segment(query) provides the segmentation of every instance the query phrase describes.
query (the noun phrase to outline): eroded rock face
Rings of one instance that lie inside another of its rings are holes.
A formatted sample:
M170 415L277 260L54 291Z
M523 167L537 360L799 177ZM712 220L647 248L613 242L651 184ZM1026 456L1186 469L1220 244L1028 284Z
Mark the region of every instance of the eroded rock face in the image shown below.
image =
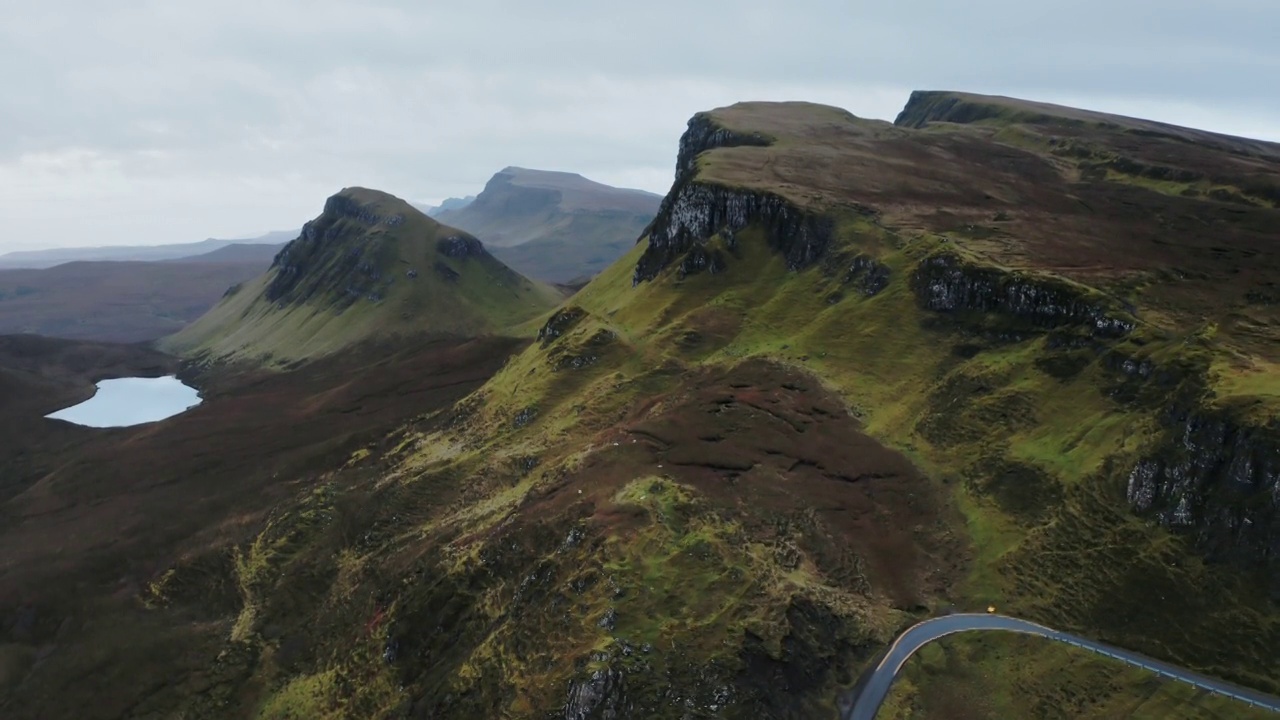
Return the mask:
M751 224L758 223L764 227L771 247L786 257L788 267L794 270L808 266L821 257L834 238L834 225L830 219L800 209L781 197L770 193L739 190L689 180L681 186L665 202L648 231L649 247L639 261L633 276L633 284L653 279L663 268L718 233L728 239Z
M646 232L650 245L639 261L633 276L633 284L653 279L664 268L718 233L732 246L736 232L755 222L765 227L771 246L785 255L790 268L799 269L812 263L822 255L832 240L835 228L829 219L802 210L780 196L771 193L728 188L695 180L697 157L702 153L716 148L748 145L767 146L772 141L759 133L743 134L718 126L708 116L700 114L692 119L681 139L677 163L675 188L663 201L657 215ZM723 256L718 263L706 252L692 260L683 273L723 269Z
M344 252L340 246L344 230L340 223L342 215L327 212L305 224L298 238L288 244L277 255L271 267L277 272L264 293L269 301L301 302L311 298L316 293L336 288L351 289L354 284L361 284L352 294L361 295L364 283L352 283L362 273L363 253L359 248L351 248ZM334 198L330 198L326 208L333 204Z
M913 288L922 307L938 312L957 312L962 311L995 312L1023 320L1036 327L1051 328L1069 325L1086 325L1095 336L1118 337L1133 331L1134 323L1067 284L1045 278L1034 278L993 268L970 266L953 254L945 253L927 259L918 266L912 278Z
M373 289L383 278L375 260L376 248L365 242L351 242L363 239L364 229L351 225L352 221L369 226L395 227L403 223L404 217L398 214L382 215L348 195L338 194L327 199L322 215L305 224L298 238L289 243L275 256L271 267L277 272L265 291L269 302L302 302L329 292L337 292L335 303L339 307L350 304L360 297L381 298L381 294Z
M1126 497L1133 508L1141 514L1152 516L1167 527L1192 535L1210 558L1266 568L1274 595L1280 599L1280 436L1272 430L1241 425L1219 411L1172 409L1165 416L1166 429L1164 442L1149 456L1139 461L1128 474Z
M768 146L773 141L759 133L739 133L716 124L708 115L701 113L691 119L679 143L676 172L677 178L691 177L696 168L696 158L700 153L713 149L723 147L754 146Z
M891 272L889 268L868 255L859 254L851 261L848 271L843 279L844 284L854 283L857 288L867 297L874 296L886 288L890 282Z
M337 217L354 219L371 225L376 224L383 224L389 227L394 227L404 222L404 217L398 214L386 215L377 214L368 206L346 195L338 194L327 199L324 209L325 214Z
M265 292L267 300L283 308L292 303L322 301L322 305L340 310L362 299L381 303L387 286L392 284L390 265L396 255L395 247L387 241L386 229L401 225L405 218L398 214L378 214L376 205L363 204L347 195L339 194L329 198L321 215L305 224L298 238L286 245L276 256L272 265L275 274ZM441 255L459 259L485 256L486 251L480 241L468 235L457 233L436 240L436 250ZM447 264L437 261L434 266L435 272L448 281L456 281L460 275ZM405 272L409 280L418 277L418 270L411 268Z
M478 257L483 256L486 252L481 242L474 237L463 235L454 235L437 240L437 251L446 256L455 258Z
M585 679L570 683L567 701L563 709L562 717L566 720L619 720L629 716L630 704L626 702L624 676L620 671L612 669L601 669L593 672Z
M722 253L717 250L707 251L702 245L695 245L685 256L680 265L678 274L682 278L689 275L705 272L715 275L728 269L728 264Z
M550 318L539 331L537 336L543 347L547 346L565 333L572 329L582 318L586 316L586 312L580 308L571 306L560 309Z

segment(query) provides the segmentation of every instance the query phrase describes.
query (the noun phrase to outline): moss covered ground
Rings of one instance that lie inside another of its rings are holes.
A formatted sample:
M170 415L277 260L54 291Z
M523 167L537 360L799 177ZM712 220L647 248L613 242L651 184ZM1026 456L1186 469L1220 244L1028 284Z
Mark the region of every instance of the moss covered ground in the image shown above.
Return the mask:
M516 327L533 341L465 399L409 421L391 436L299 481L303 488L229 555L230 612L207 606L212 595L166 590L211 582L188 564L159 569L145 617L175 617L202 607L221 643L219 672L181 705L188 717L810 718L834 715L836 698L899 630L945 609L1001 610L1264 690L1280 692L1280 616L1257 558L1209 559L1196 533L1172 531L1132 509L1125 489L1140 460L1179 461L1167 411L1175 400L1252 427L1274 414L1268 306L1215 276L1177 280L1192 265L1229 273L1194 232L1162 226L1159 242L1145 246L1150 218L1121 215L1125 202L1192 200L1070 170L1071 161L1037 155L1061 141L1039 132L992 148L990 127L909 131L814 105L749 106L721 116L774 138L773 146L721 148L698 159L702 179L741 189L764 189L829 218L834 229L821 259L797 271L769 247L767 228L755 225L703 240L727 259L724 271L685 275L670 266L650 282L631 283L642 243L560 306ZM1249 717L1234 707L1052 645L985 637L931 647L916 660L886 712L888 717L1152 717L1161 712ZM1015 297L929 309L927 261L955 257L961 295L985 292L983 282L1132 318L1132 331L1108 335L1070 311L1030 315ZM1231 239L1232 249L1257 244L1262 220ZM869 261L886 274L883 284L858 280ZM1085 132L1071 117L1053 131ZM1044 109L1009 117L1038 122Z
M999 317L940 323L918 304L908 281L917 264L940 247L936 235L904 235L852 218L842 225L842 248L874 254L892 272L890 285L873 296L844 291L841 272L789 271L752 230L741 234L728 272L630 286L628 256L577 294L570 303L583 311L559 336L518 354L471 399L407 436L369 497L368 529L354 545L325 540L307 554L270 550L279 580L264 598L298 593L287 578L314 577L321 595L289 609L311 649L299 666L260 664L263 717L324 705L335 715L551 716L570 706L655 717L724 716L814 717L833 711L834 695L896 630L942 607L977 609L990 606L1273 691L1280 629L1272 602L1243 574L1203 562L1187 540L1129 513L1121 472L1161 433L1149 408L1108 394L1117 378L1096 356L1053 343L1048 332L1001 338ZM1149 717L1174 705L1187 717L1211 717L1231 707L1052 646L1035 648L1029 664L983 640L973 647L928 650L903 684L896 712L941 717ZM832 466L851 463L810 430L844 414L856 424L826 431L848 443L864 431L929 477L907 497L869 500L860 525L814 509L875 487L876 479L842 484ZM864 539L908 517L913 502L936 503L927 520L880 547ZM775 376L817 397L798 415L782 413ZM262 650L284 644L261 635L279 613L267 607L242 623ZM1145 343L1148 357L1180 356L1180 338ZM754 423L752 412L807 440L798 446ZM973 707L969 716L938 711L954 701ZM262 547L290 548L297 530ZM707 387L725 396L697 409ZM725 445L728 438L750 435L754 446ZM720 425L698 425L705 412Z

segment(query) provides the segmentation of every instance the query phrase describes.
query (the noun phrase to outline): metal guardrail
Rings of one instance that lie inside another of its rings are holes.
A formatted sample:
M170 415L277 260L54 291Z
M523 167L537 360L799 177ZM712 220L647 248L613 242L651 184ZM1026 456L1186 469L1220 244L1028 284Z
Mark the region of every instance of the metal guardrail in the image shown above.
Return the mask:
M1169 679L1187 684L1207 692L1241 702L1253 707L1280 713L1280 698L1238 686L1135 653L1055 630L1039 624L989 612L985 614L966 614L946 615L923 621L906 629L887 647L882 651L853 687L841 695L838 702L841 720L873 720L894 681L908 659L923 646L950 635L967 632L1010 632L1046 638L1143 669Z
M1195 677L1172 672L1166 668L1153 665L1133 657L1119 654L1071 639L1063 637L1056 638L1059 642L1122 662L1197 688L1217 695L1227 697L1247 704L1251 706L1280 713L1280 708L1234 692L1227 689L1207 684Z

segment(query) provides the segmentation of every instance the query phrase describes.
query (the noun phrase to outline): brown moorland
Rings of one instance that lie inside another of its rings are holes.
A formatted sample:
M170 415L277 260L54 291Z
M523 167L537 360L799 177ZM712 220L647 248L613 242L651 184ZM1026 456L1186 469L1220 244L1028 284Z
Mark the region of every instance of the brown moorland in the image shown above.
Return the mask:
M128 343L150 341L176 332L208 311L230 288L259 275L271 261L256 257L225 262L134 262L128 261L72 262L45 269L20 269L0 270L0 334L29 333L73 339Z
M41 603L5 602L11 715L246 717L822 717L837 694L898 630L934 612L991 606L1265 690L1280 690L1280 583L1275 370L1275 146L1001 98L916 93L896 127L818 105L749 103L696 115L680 145L676 183L642 241L541 324L536 344L468 357L473 380L412 404L430 416L342 440L353 419L345 394L356 370L333 357L285 373L237 375L196 412L131 436L162 463L81 483L102 461L50 476L10 503L26 522L3 540L19 577L47 580ZM890 708L899 717L1152 717L1121 708L1178 706L1188 715L1248 716L1214 698L1180 697L1100 661L1083 662L1062 648L982 643L924 655ZM407 358L389 376L429 376L436 360ZM199 418L229 441L222 454L200 444ZM151 509L132 515L112 489L123 483ZM84 567L54 552L51 537L85 550ZM264 447L282 460L259 469Z
M146 703L190 695L192 682L215 665L222 632L211 617L182 613L161 617L148 612L138 599L158 570L186 559L196 565L196 577L212 584L193 589L214 608L223 607L232 546L253 534L279 500L316 486L324 474L343 465L363 444L376 443L413 417L447 406L483 382L520 343L509 339L466 340L440 337L360 346L286 374L224 367L196 379L207 400L199 407L163 422L123 429L89 430L30 414L31 404L3 404L4 423L40 427L44 444L6 445L6 456L34 457L26 486L3 504L0 545L0 596L7 634L0 665L5 700L0 705L4 717L115 717L144 713ZM174 359L137 348L120 348L122 360L84 367L76 361L84 350L102 353L102 348L34 338L66 347L67 380L174 367ZM40 409L84 393L83 382L42 397ZM45 370L55 366L46 356L35 360Z

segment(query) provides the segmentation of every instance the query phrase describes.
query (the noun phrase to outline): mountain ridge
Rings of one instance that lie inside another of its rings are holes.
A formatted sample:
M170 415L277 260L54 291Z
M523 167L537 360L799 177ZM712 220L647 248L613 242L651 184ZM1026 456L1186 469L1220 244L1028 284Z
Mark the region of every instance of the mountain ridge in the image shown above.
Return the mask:
M1208 144L1238 152L1254 151L1273 158L1280 157L1280 143L1233 135L1117 114L1079 109L1057 104L1017 99L1011 97L949 91L917 91L912 92L907 103L894 121L895 126L920 129L932 122L945 122L968 124L990 119L1015 119L1028 123L1107 124L1127 131L1161 135L1191 143Z
M209 261L73 261L42 269L0 269L0 333L30 333L90 341L123 342L148 342L178 331L210 309L230 286L255 278L270 261L259 258L241 259L234 257Z
M695 115L680 142L675 183L643 239L546 318L536 338L453 410L414 427L356 466L385 479L371 547L315 533L303 552L294 541L327 506L305 494L253 541L252 595L237 616L251 644L270 649L269 627L313 648L308 664L247 671L286 676L266 705L279 716L314 713L341 698L364 709L397 705L405 688L419 717L528 715L681 717L684 713L802 718L831 714L837 691L903 628L934 612L995 608L1271 691L1280 639L1268 545L1276 528L1271 469L1280 465L1263 413L1280 404L1280 394L1223 362L1275 363L1275 313L1265 296L1273 268L1261 253L1275 210L1222 199L1217 187L1149 185L1145 175L1100 165L1163 141L1091 124L1048 129L1016 119L915 129L856 118L841 109L803 103L747 103ZM891 699L886 711L948 717L957 694L1000 717L1026 717L1067 696L1082 717L1110 718L1151 697L1145 678L1122 676L1105 659L1081 659L1064 648L950 651ZM332 591L298 618L294 583L275 578L357 574L338 555L370 580ZM1184 222L1150 223L1154 213L1222 218L1211 246ZM1173 160L1216 163L1227 178L1235 161L1193 150ZM343 640L340 629L375 622L381 634L367 641ZM1249 718L1245 708L1205 699L1212 712ZM375 677L347 691L326 677ZM1187 323L1193 306L1223 322ZM1162 702L1188 704L1160 687Z
M138 708L152 715L298 717L766 717L795 720L836 715L836 696L906 628L931 615L994 609L1262 690L1280 690L1279 432L1280 300L1274 244L1280 212L1266 204L1270 162L1099 123L1047 123L1010 113L911 129L811 103L745 103L695 114L678 144L675 182L641 240L571 297L524 323L525 339L455 352L433 401L412 394L438 361L411 351L372 370L367 360L396 354L397 338L347 357L351 345L290 372L248 374L246 395L216 388L193 414L60 464L52 479L21 499L22 532L6 531L4 582L31 589L31 605L0 604L19 680L11 704L18 718L60 716L80 698L102 719ZM892 717L1034 717L1049 712L1097 720L1164 710L1249 719L1262 716L1222 698L1193 697L1069 648L986 639L940 645L914 661L882 710ZM381 246L399 250L416 219L377 199L341 198L255 287L296 309L354 296L346 310L369 311ZM478 259L476 237L412 232L419 245ZM121 487L144 488L150 509L189 509L162 514L153 533L126 524L140 511ZM153 444L164 463L114 468L121 447ZM321 409L328 434L302 437L294 426ZM390 405L400 408L354 438L350 426ZM207 417L223 426L216 452L197 430ZM87 687L86 648L104 648L91 662L104 681ZM72 492L86 475L117 496ZM87 532L69 532L76 512L100 517ZM199 377L244 370L187 365ZM289 414L275 428L260 408ZM284 314L280 324L306 324L308 315Z
M138 246L113 246L62 248L55 248L43 250L16 251L0 255L0 269L42 269L73 261L150 261L173 260L206 254L232 244L277 244L297 236L295 231L274 231L264 235L252 238L228 240L210 238L199 242L177 244Z
M232 288L221 303L193 325L163 341L162 347L185 354L198 353L207 358L271 358L276 361L310 358L363 339L392 333L411 334L437 333L475 335L499 332L546 311L560 296L557 291L524 278L495 260L475 237L436 222L405 201L380 191L351 187L329 197L320 216L306 224L298 237L279 251L267 272L241 287Z

